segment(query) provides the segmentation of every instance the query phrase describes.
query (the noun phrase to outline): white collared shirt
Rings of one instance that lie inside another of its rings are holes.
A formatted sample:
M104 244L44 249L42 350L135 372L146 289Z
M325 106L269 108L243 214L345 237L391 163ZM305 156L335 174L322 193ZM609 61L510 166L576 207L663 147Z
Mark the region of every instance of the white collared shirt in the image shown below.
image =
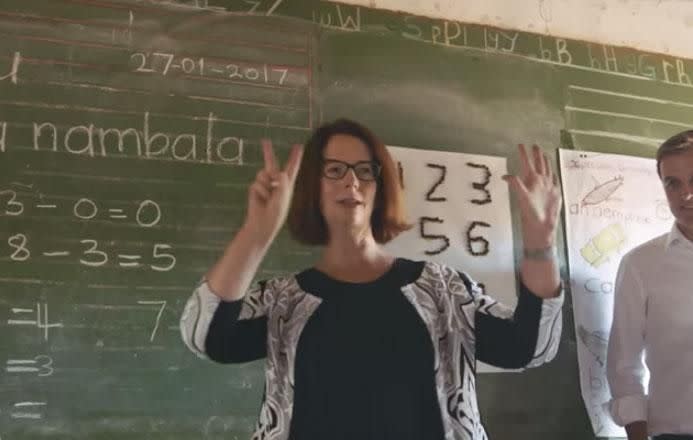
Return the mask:
M607 358L607 374L612 396L609 408L615 422L622 426L638 420L647 421L650 435L669 433L693 434L693 243L674 225L670 232L640 245L625 255L620 264L615 286L614 313ZM648 391L644 384L648 369L650 377Z

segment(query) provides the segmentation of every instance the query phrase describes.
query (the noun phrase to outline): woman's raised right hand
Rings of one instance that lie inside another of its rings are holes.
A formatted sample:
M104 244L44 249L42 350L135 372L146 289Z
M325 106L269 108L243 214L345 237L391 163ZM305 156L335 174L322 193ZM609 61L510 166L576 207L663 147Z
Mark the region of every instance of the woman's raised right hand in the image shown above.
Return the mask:
M249 190L248 207L245 223L245 227L249 229L261 239L273 240L286 220L288 213L297 175L299 170L304 148L300 145L293 145L289 158L284 168L280 168L273 151L272 143L264 138L261 142L263 151L264 166L257 174L255 180L250 186Z

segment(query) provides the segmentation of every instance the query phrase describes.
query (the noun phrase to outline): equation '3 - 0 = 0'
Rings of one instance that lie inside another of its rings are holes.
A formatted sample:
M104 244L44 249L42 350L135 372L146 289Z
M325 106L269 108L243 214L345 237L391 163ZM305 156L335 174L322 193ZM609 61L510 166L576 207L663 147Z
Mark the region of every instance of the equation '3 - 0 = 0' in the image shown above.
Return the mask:
M162 211L160 206L157 202L148 199L138 202L136 212L128 214L126 208L118 207L105 208L90 198L81 198L72 204L71 212L74 217L83 220L103 219L111 221L126 221L133 215L138 226L145 228L153 227L159 224L162 218ZM0 216L17 217L27 213L27 209L34 209L38 211L46 212L59 210L61 206L56 203L41 201L32 205L25 200L13 189L0 190Z

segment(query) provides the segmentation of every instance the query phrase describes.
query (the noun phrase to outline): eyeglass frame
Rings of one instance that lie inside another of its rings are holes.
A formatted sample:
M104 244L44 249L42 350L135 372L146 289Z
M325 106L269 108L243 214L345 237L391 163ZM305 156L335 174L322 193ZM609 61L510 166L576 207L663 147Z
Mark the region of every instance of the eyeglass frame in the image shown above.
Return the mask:
M341 180L347 174L350 169L353 169L354 173L358 180L370 182L377 181L381 174L382 168L381 164L376 161L359 161L354 163L350 163L334 159L323 158L321 161L321 175L326 178L332 180ZM325 174L325 165L330 163L336 163L341 164L346 166L344 173L339 177L330 177ZM359 177L356 168L358 166L362 164L370 164L374 172L374 179L363 179Z

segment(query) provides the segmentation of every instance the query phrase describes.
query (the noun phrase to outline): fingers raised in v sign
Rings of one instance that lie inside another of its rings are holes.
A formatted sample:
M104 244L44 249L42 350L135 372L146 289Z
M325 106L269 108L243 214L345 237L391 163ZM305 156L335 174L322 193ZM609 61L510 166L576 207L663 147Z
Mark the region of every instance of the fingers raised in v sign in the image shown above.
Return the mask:
M271 174L279 170L278 168L271 141L267 139L262 139L261 142L263 152L264 164L264 169Z
M264 167L263 171L270 178L270 187L275 187L279 185L279 180L284 173L290 182L294 182L299 170L303 154L303 146L299 144L293 144L288 160L284 168L280 169L279 164L276 158L271 141L267 139L262 139L261 142L263 151Z
M303 146L299 144L294 144L290 153L289 158L285 167L285 170L291 182L295 181L297 175L300 168L301 163L303 154Z

